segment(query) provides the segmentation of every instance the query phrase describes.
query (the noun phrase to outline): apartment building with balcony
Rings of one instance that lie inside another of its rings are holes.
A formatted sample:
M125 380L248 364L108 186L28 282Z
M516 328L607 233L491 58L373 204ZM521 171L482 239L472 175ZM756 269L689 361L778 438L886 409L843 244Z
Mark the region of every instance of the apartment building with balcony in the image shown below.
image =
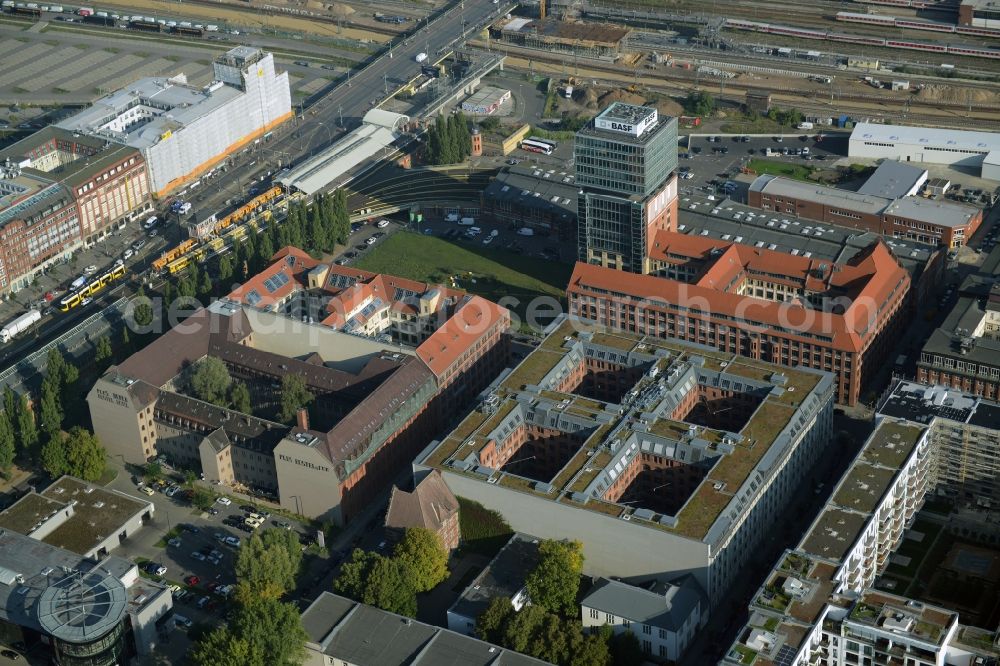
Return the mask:
M813 462L831 437L834 378L827 372L773 365L687 342L606 329L570 316L553 323L542 345L480 395L480 403L446 437L429 445L415 460L415 470L437 469L455 495L473 499L502 514L516 531L582 541L586 555L585 574L621 578L628 582L671 581L689 573L707 594L710 607L719 603L799 484L812 473Z
M929 386L913 382L899 381L887 393L880 402L877 414L926 425L929 429L932 442L932 456L928 483L935 493L976 509L987 510L1000 507L1000 404L944 386Z
M746 626L741 627L720 663L726 666L848 666L985 666L996 663L1000 648L997 633L961 625L955 611L871 588L877 576L883 571L930 489L934 442L931 427L888 416L878 416L876 428L834 490L829 501L796 548L786 551L753 597Z
M837 402L855 405L867 379L889 355L904 317L911 280L887 246L878 240L845 265L706 237L663 231L656 234L650 269L659 275L636 275L578 262L567 289L570 314L604 325L640 334L680 339L770 363L814 368L834 373L837 379Z

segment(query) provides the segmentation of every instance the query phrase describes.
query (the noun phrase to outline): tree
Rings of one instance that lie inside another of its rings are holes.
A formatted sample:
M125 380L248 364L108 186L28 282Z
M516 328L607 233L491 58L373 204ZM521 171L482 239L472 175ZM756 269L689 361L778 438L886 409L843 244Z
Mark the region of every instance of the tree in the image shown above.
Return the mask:
M416 592L427 592L448 578L448 553L437 534L427 528L417 527L406 529L403 539L398 543L394 551L394 555Z
M715 99L705 91L695 90L688 94L683 103L684 108L689 114L700 116L709 116L715 111Z
M16 418L16 414L18 410L20 402L18 396L18 394L11 389L9 385L5 385L3 391L3 407L6 414L7 414L13 425Z
M252 413L252 405L249 391L245 383L238 381L234 381L230 387L228 400L231 409L239 412L248 414Z
M215 497L208 489L201 487L194 487L192 495L192 504L201 511L207 511L212 506L215 501Z
M154 483L164 478L164 473L162 465L158 462L153 461L146 464L143 469L143 475L146 480L151 483Z
M501 122L499 118L491 116L479 121L479 125L483 130L488 131L494 131L499 129L501 125Z
M612 664L619 666L619 663L613 660L610 653L607 639L599 634L585 634L581 631L572 639L570 663L574 666L608 666Z
M18 412L17 425L17 431L21 445L21 451L24 458L29 461L33 461L37 460L40 453L37 449L39 438L37 427L28 396L26 394L21 396L20 407Z
M355 549L350 560L342 565L340 577L334 582L334 591L362 602L397 614L414 617L417 608L415 591L396 560L378 554Z
M56 383L53 379L53 375L50 372L42 382L39 414L41 421L42 428L51 440L61 432L63 413Z
M68 463L66 447L61 433L57 432L49 436L42 448L41 455L42 466L54 479L68 473Z
M491 598L489 605L479 616L476 620L475 626L477 635L483 640L493 643L499 644L503 643L504 633L507 625L515 612L513 607L508 598L501 596Z
M131 341L127 326L123 326L121 339L122 349L127 352L127 351L131 350Z
M626 631L616 635L612 634L608 642L613 662L616 666L639 666L646 661L646 657L643 651L639 640L633 632Z
M299 408L306 407L313 401L314 397L308 389L304 380L299 374L287 374L282 377L280 404L279 421L290 424L295 418Z
M250 663L250 647L247 641L234 635L228 627L219 627L204 636L193 644L187 656L190 663L195 666L246 666Z
M294 587L301 562L302 551L296 535L288 530L270 530L253 534L242 545L237 556L235 571L238 580L246 586L246 591L254 598L279 598Z
M151 325L153 318L153 312L151 302L141 287L133 300L134 305L132 313L133 322L140 327L145 327Z
M583 564L582 542L576 541L565 541L545 540L539 546L539 563L526 579L526 587L533 604L538 605L554 613L571 615L576 607L576 601Z
M198 295L202 298L204 302L208 302L208 297L212 294L214 287L207 268L199 272L199 278L197 288Z
M299 612L295 605L270 599L262 599L238 605L226 625L204 635L193 645L187 660L195 666L298 666L305 659L304 646L308 637L302 626Z
M64 440L64 447L66 459L66 473L73 475L84 480L94 482L99 480L106 470L106 452L97 437L89 431L79 426L75 426L69 430Z
M107 334L104 334L98 340L94 355L94 359L95 363L100 364L109 359L113 356L113 351L110 340Z
M219 258L218 265L219 282L223 287L224 292L228 290L226 283L231 280L234 272L233 259L231 253L226 253Z
M223 407L228 405L227 395L232 381L225 363L220 358L209 356L199 361L191 377L191 385L196 397L204 401Z
M4 411L0 413L0 473L5 478L9 478L10 473L14 460L16 451L14 431L11 421L10 412Z

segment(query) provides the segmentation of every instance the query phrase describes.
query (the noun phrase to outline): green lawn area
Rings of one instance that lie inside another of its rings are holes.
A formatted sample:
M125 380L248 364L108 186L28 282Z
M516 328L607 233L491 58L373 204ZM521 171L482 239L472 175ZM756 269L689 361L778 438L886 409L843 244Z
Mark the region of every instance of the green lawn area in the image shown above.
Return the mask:
M759 175L768 174L786 177L807 182L815 182L808 177L814 170L807 167L796 164L760 159L750 159L747 167Z
M795 132L794 128L782 125L766 117L760 117L755 120L750 120L739 118L729 120L721 125L720 130L725 133L730 134L764 134L768 133L781 134Z
M481 243L453 243L440 238L402 231L391 236L356 264L356 268L400 276L425 282L457 287L496 302L507 296L505 304L524 321L528 305L533 299L543 296L553 297L564 303L564 292L572 271L571 265L520 255L503 250L484 248Z

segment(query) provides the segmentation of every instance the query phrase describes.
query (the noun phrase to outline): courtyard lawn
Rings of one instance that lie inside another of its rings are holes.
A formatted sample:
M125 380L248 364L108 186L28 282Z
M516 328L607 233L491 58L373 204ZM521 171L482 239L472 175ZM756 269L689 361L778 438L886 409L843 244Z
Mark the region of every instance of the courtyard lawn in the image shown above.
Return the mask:
M816 182L808 178L813 170L807 167L801 165L775 161L762 159L750 159L747 167L759 175L767 174L786 177L807 182Z
M450 242L441 238L401 231L392 235L354 265L358 268L374 272L391 274L429 283L452 286L506 305L501 299L505 297L517 298L507 306L524 321L528 305L533 299L544 296L554 298L563 304L565 289L572 271L572 265L520 255L503 250L486 248L479 242Z

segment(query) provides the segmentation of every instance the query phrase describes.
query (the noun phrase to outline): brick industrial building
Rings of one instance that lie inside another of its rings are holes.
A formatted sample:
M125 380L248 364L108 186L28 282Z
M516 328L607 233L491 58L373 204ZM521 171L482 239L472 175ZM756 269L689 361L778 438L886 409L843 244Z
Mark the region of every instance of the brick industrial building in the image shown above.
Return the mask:
M675 340L610 331L566 316L554 324L539 347L480 396L480 403L442 441L433 443L415 460L415 470L437 469L456 496L471 498L502 514L515 531L583 541L587 575L616 576L635 582L692 575L714 605L718 604L803 480L811 477L813 464L831 436L834 378L829 373L776 366Z
M906 196L894 198L833 188L770 175L761 175L749 187L748 202L750 206L771 211L778 215L786 215L875 232L890 238L902 238L951 248L966 245L983 220L982 209L946 201L938 201L916 196Z
M139 151L128 147L107 143L104 139L81 135L54 127L48 127L0 150L0 293L15 292L31 283L38 274L53 262L67 258L77 248L97 242L150 208L150 201L145 163Z
M651 268L661 275L627 275L608 268L578 263L567 289L570 313L605 326L658 337L674 338L718 348L722 351L782 365L801 366L830 371L837 377L836 397L839 403L856 404L868 375L876 370L891 351L909 293L910 277L880 240L844 265L744 245L663 231L655 237Z
M316 262L300 251L288 247L277 254L274 263L226 299L201 310L100 378L87 397L96 433L111 453L138 464L160 453L230 487L256 490L277 497L285 509L343 524L359 513L442 427L462 402L482 389L506 365L509 312L495 304L463 292ZM233 380L243 382L250 392L254 414L242 413L199 400L190 387L193 370L207 356L223 360ZM277 421L283 375L299 374L315 400L292 426ZM313 324L299 309L321 316L324 320Z

